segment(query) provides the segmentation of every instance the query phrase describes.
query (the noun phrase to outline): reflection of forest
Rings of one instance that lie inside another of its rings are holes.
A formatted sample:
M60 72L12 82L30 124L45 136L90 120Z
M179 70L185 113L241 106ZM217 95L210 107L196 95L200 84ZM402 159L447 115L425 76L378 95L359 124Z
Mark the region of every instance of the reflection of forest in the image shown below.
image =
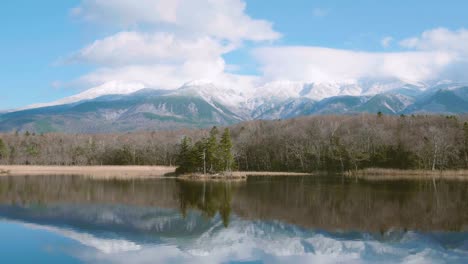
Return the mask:
M435 185L431 182L413 182L357 183L330 184L324 183L319 180L309 180L294 178L285 178L280 181L275 179L268 183L248 184L237 192L232 206L234 212L242 217L252 219L278 219L292 224L329 230L350 230L385 231L394 228L414 230L434 230L455 231L468 230L468 185L460 182L439 182Z
M120 204L140 206L152 206L166 208L175 208L178 204L175 195L176 182L167 180L96 180L79 176L14 176L12 177L0 177L0 203L5 204L14 204L23 205L63 203L82 204Z
M269 178L256 178L242 184L216 183L195 183L181 182L171 179L164 180L100 181L78 177L65 177L52 176L48 177L0 177L0 203L6 205L24 205L64 203L81 204L121 204L145 207L180 208L183 215L189 209L201 210L206 217L212 217L219 213L227 226L231 212L245 219L258 220L278 220L302 226L330 230L350 230L383 231L393 228L417 230L447 230L456 231L468 229L468 185L460 182L400 182L378 183L357 183L301 177Z
M222 183L204 182L193 182L181 181L179 184L179 197L181 213L184 215L187 213L187 209L196 209L202 211L204 215L211 218L212 217L219 213L226 228L229 224L231 209L232 195L233 189L239 184L227 182Z

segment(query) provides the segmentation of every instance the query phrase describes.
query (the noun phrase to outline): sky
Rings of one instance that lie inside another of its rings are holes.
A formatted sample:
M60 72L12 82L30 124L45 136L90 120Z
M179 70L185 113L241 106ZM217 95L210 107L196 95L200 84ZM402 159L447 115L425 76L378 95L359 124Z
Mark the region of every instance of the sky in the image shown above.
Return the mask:
M193 80L209 80L217 84L235 87L248 87L271 81L284 80L303 82L349 82L369 78L397 79L412 82L423 82L448 79L465 83L468 67L468 2L463 0L433 1L429 0L393 1L361 0L350 1L326 0L297 0L281 1L259 0L46 0L39 1L21 0L5 0L0 5L0 109L12 109L35 103L53 101L91 88L122 89L133 86L166 89L174 89Z

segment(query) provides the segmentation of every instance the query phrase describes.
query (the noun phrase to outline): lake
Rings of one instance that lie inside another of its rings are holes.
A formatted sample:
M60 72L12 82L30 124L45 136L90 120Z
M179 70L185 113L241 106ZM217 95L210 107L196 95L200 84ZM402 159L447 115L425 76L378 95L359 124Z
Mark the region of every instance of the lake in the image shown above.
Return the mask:
M0 263L275 263L344 263L468 263L468 183L455 181L384 181L372 182L325 175L302 177L249 177L246 182L217 183L189 182L174 179L98 180L77 176L26 176L0 177Z

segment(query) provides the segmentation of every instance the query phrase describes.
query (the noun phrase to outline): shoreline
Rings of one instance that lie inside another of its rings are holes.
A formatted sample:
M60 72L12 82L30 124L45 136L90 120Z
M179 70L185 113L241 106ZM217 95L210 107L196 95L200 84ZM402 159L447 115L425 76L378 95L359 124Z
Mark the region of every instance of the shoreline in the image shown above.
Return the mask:
M33 176L56 175L72 176L73 175L85 176L98 179L120 179L159 178L171 173L175 172L176 167L166 166L48 166L26 165L0 165L0 177L11 176Z
M55 175L72 176L72 175L89 177L97 179L131 179L160 178L169 176L174 176L176 167L170 166L66 166L20 165L0 165L0 177L13 176L42 176ZM344 173L345 177L372 181L399 180L431 180L438 179L468 181L468 170L439 170L435 171L425 170L407 170L369 168L356 171L349 171ZM201 181L245 181L249 177L299 176L312 176L320 173L275 172L257 171L235 171L227 174L204 175L195 173L177 176L175 177L182 180Z
M267 177L284 176L311 176L315 174L311 173L303 173L281 172L266 172L244 171L234 171L234 172L214 174L210 174L192 173L184 174L177 176L178 179L188 181L233 181L231 182L238 181L246 181L248 177L254 177L263 176Z
M355 171L349 171L344 173L345 177L352 178L374 181L385 180L432 180L436 179L449 180L453 180L468 181L468 170L434 170L436 171L428 170L410 170L388 169L369 168Z
M242 182L247 180L247 175L237 173L223 174L204 174L192 173L190 174L184 174L177 177L178 180L187 181L198 181L203 182L207 181L214 182Z
M159 178L175 173L176 167L166 166L65 166L31 165L0 165L0 177L13 176L31 176L60 175L69 176L73 175L86 176L99 179L108 179ZM225 180L245 180L250 176L310 176L314 174L310 173L275 172L236 171L225 175L209 175L195 174L181 175L179 178L183 180L210 180L222 181Z

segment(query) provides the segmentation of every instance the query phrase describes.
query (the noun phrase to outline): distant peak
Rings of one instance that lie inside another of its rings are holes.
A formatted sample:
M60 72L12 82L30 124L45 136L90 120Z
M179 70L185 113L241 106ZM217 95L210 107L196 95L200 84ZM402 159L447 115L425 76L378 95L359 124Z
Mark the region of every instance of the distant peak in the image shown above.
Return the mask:
M53 102L47 103L41 103L30 105L20 109L16 109L16 111L51 106L68 104L78 102L84 100L89 100L97 98L101 96L108 95L123 95L130 94L145 88L144 84L140 82L130 82L114 81L110 81L100 85L84 91L78 94L61 99Z

